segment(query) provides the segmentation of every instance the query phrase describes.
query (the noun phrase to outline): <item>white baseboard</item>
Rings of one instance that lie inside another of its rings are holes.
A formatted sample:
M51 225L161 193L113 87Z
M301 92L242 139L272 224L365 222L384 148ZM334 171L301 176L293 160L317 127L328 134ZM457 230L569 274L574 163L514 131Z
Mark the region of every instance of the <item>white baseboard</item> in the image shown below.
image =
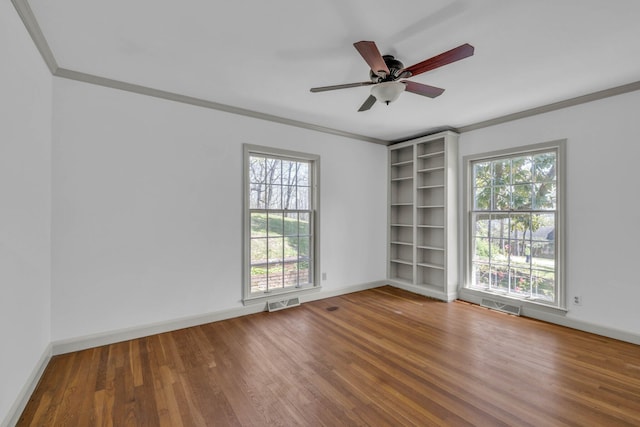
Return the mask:
M150 324L90 335L55 341L52 344L52 354L57 355L115 343L138 338L218 321L266 311L266 302L261 304L253 304L227 310L223 310L199 315L181 318ZM383 281L376 281L347 287L332 291L323 290L319 292L300 296L301 302L307 302L374 288L387 284Z
M640 345L640 335L635 333L628 332L571 318L566 316L566 310L558 309L554 308L536 307L532 304L523 304L521 315L527 317L570 328L634 344ZM460 299L480 305L482 295L467 291L460 293ZM493 296L494 299L500 299Z
M414 293L448 302L454 301L457 297L457 292L451 293L453 294L448 294L442 291L428 288L423 286L416 285L399 281L390 280L383 283Z
M52 345L48 344L29 377L20 391L14 403L9 410L9 411L4 420L0 421L0 427L8 427L16 425L38 383L52 356Z
M637 334L583 321L566 317L548 312L528 309L523 311L522 315L528 317L582 331L638 345L640 345L640 334Z

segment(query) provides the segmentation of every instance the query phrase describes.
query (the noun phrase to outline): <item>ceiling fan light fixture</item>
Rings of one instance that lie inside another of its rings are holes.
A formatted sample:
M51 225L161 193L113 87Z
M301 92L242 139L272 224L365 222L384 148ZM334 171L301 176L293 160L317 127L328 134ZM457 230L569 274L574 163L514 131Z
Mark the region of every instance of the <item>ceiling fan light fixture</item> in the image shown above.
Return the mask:
M375 97L378 101L388 104L396 100L405 89L406 87L404 83L396 81L391 82L383 82L379 83L372 87L371 91L371 95Z

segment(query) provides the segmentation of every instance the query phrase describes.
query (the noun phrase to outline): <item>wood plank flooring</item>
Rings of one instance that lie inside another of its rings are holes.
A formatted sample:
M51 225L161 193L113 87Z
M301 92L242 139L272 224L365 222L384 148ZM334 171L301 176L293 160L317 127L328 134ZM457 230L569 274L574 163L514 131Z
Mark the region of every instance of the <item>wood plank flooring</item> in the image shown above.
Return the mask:
M53 357L20 420L18 426L358 426L466 426L640 426L640 346L625 343L529 319L510 316L460 302L446 304L390 287L385 287L309 303L279 312L257 314Z

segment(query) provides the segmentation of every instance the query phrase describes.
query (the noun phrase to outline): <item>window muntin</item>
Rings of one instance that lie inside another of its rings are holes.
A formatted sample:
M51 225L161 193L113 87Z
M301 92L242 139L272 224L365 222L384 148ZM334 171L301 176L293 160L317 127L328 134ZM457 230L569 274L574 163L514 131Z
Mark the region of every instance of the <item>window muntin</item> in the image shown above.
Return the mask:
M249 217L245 252L247 255L245 281L245 298L259 297L267 294L304 288L314 285L315 204L315 193L314 188L317 164L317 159L313 156L257 147L252 150L249 146L245 151L246 165L246 177L247 207L244 214Z
M469 273L466 288L527 300L553 306L560 306L563 302L560 289L558 240L560 223L560 213L558 207L558 181L559 149L555 146L548 148L477 159L469 161L470 175Z

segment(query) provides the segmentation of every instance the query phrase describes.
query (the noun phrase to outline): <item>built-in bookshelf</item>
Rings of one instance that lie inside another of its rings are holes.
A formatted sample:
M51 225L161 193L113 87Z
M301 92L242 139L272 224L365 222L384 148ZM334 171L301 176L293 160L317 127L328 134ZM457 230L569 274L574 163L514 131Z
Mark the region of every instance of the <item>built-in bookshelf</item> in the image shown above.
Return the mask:
M457 269L456 212L456 186L457 134L449 131L389 146L389 194L388 277L391 284L429 296L449 301L457 298L458 274Z

